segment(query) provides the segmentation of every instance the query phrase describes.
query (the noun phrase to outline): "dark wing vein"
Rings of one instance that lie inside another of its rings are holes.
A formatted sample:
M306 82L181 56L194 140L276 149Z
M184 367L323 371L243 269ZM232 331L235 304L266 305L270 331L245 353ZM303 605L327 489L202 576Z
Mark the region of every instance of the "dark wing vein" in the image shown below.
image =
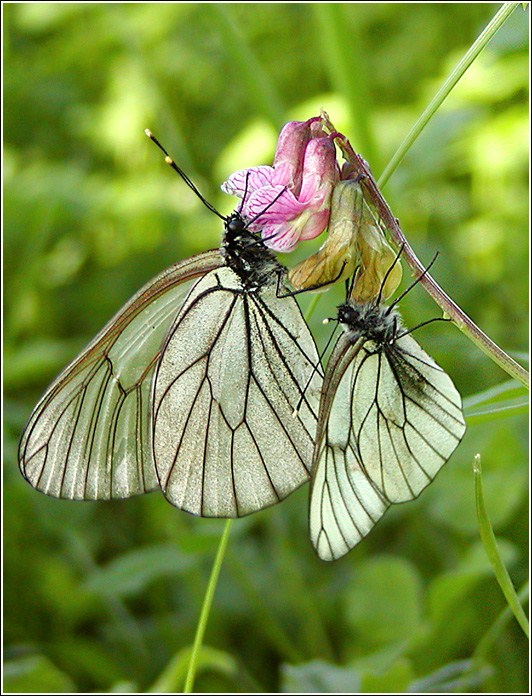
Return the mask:
M291 433L282 418L278 415L277 410L251 369L251 377L267 403L278 424L289 440L296 454L307 471L310 472L306 462L300 453L297 445L294 441ZM257 321L258 334L265 359L264 363L278 388L279 394L284 397L285 402L289 409L293 410L295 405L291 402L277 376L271 367L271 363L267 358L267 349L265 345L263 336L258 325ZM267 329L268 333L278 357L282 360L287 372L298 387L299 385L292 374L289 368L284 361L279 347L272 334ZM303 422L300 421L307 434L311 437L311 435Z
M290 404L293 411L296 406L301 396L313 418L317 423L317 414L315 409L309 402L307 394L303 392L307 384L300 384L287 361L285 356L273 332L265 319L264 313L262 315L263 324L277 354L277 355L285 369L284 371L290 378L298 393L298 398L295 404L291 403L288 396L274 375L281 392L285 396L288 403ZM274 318L276 324L280 327L299 350L305 358L311 370L314 370L315 366L310 358L302 351L296 338L283 326L281 322L268 311L267 315ZM258 331L265 354L266 350L259 326ZM313 433L309 432L302 420L301 421L306 430L309 437L313 438ZM262 308L267 307L263 301L261 301Z

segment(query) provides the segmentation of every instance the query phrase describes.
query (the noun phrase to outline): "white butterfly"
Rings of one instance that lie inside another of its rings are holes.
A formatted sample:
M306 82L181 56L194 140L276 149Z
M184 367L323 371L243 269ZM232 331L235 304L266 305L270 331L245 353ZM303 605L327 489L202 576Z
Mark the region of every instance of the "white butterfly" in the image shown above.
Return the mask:
M448 375L422 349L403 326L396 309L380 304L380 297L369 303L359 303L349 300L338 308L338 319L344 328L330 356L323 383L313 463L309 515L310 538L322 560L339 559L366 536L390 505L414 499L432 480L460 442L465 430L461 398Z
M159 488L173 505L196 515L215 517L239 517L278 502L309 479L322 378L315 366L319 364L316 346L293 296L280 296L285 270L257 236L249 231L238 212L226 218L222 249L203 253L176 264L156 277L134 296L50 386L31 415L19 445L20 470L34 488L59 498L97 500L127 497ZM303 405L296 419L291 416L303 395ZM167 161L181 173L168 156Z

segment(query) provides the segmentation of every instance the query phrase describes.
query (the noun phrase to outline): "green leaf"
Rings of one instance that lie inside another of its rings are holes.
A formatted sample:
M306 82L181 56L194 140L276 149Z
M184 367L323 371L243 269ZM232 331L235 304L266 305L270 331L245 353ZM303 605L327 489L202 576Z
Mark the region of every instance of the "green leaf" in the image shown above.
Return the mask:
M6 693L73 693L78 690L70 678L56 667L49 659L41 655L34 655L6 662L4 668L3 686Z
M161 577L180 575L194 566L197 561L197 556L183 554L175 545L160 545L156 546L146 547L124 554L115 559L103 568L99 568L86 579L85 588L98 594L125 597L135 595L142 591L152 582Z
M529 393L527 389L514 380L509 380L501 384L469 397L464 400L464 412L469 425L524 413L528 412L529 402Z
M360 691L360 677L356 669L352 667L341 667L318 660L299 665L281 665L281 692L286 693L356 693Z
M138 685L134 682L128 681L121 681L114 683L110 689L110 693L118 693L122 694L127 693L138 693L139 689Z
M365 563L358 568L353 584L348 592L345 610L346 620L356 633L361 642L373 646L377 646L413 638L422 627L421 622L421 581L415 567L403 559L387 556L381 556Z
M367 693L398 693L407 691L407 687L414 677L413 668L411 662L406 659L402 658L398 660L385 671L378 673L372 673L364 674L362 678L362 692Z
M407 690L408 693L445 693L457 691L471 691L476 690L481 686L483 682L492 672L490 668L486 666L473 665L472 660L463 660L449 663L438 669L429 675L412 682Z

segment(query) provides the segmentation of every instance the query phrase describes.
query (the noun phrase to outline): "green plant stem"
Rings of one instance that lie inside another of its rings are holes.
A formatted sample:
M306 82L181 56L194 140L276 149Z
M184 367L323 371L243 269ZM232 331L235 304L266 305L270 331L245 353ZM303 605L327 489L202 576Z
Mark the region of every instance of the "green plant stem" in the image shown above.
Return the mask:
M195 675L199 653L201 649L204 635L209 616L216 587L221 567L225 554L229 538L232 520L227 519L220 541L208 584L201 611L193 646L184 689L184 693L191 693L193 689Z
M386 167L378 181L379 186L383 186L394 172L424 128L479 54L520 3L512 2L503 5L491 21L468 50L430 102L404 139Z
M398 247L402 248L402 257L409 266L420 283L439 306L447 317L483 352L509 375L529 388L529 375L527 371L505 352L481 330L465 312L454 302L425 270L406 238L400 226L398 219L394 217L380 190L367 164L362 157L355 152L347 139L338 133L336 140L346 159L352 167L352 178L360 180L366 198L376 209L391 238Z
M443 311L464 334L482 351L512 377L529 388L529 373L488 337L472 320L443 290L425 270L403 233L399 224L382 195L379 187L384 185L419 135L442 103L476 57L507 19L519 3L505 3L490 23L477 39L424 111L391 160L377 183L364 159L354 151L348 140L337 132L335 140L352 168L352 177L361 181L366 198L376 209L390 236L398 247L402 247L403 257L419 281ZM335 131L329 122L329 130Z
M203 603L193 645L184 688L184 693L191 693L193 688L194 681L199 655L202 645L216 587L221 567L227 548L232 520L227 519L219 544ZM320 299L321 295L317 294L310 304L306 314L308 320L312 314Z
M481 350L511 376L529 388L529 373L515 361L487 336L457 304L452 300L425 270L403 234L398 221L393 215L382 195L379 187L384 185L429 121L471 64L488 42L520 3L505 3L468 51L436 94L395 153L377 183L363 159L354 152L348 141L340 137L337 140L347 160L353 165L354 175L362 176L362 184L370 199L377 209L391 237L398 246L403 247L403 257L423 286L454 324Z
M476 454L474 461L473 468L475 479L475 492L477 516L481 539L485 550L498 582L509 606L527 638L529 638L529 628L528 621L517 596L509 574L501 559L492 526L485 507L481 470L480 455Z

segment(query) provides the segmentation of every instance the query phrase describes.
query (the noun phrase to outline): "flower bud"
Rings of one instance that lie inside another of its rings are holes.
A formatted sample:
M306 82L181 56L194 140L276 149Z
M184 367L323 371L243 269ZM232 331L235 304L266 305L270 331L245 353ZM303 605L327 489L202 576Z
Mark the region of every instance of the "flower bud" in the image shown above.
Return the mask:
M402 271L399 263L394 264L395 254L389 245L371 209L365 201L361 184L355 180L347 180L338 182L333 192L330 219L327 238L319 250L292 269L287 276L295 289L300 290L320 286L327 290L327 285L347 278L355 271L355 276L351 296L355 301L367 302L380 294L383 300L392 295L401 281ZM384 278L393 264L393 268L382 286Z
M318 251L294 267L288 274L288 278L295 289L300 290L321 285L324 290L328 289L326 285L346 278L352 274L359 259L359 251L357 247L357 237L364 205L363 196L360 184L353 180L339 182L334 189L331 204L331 212L327 237L325 241Z

